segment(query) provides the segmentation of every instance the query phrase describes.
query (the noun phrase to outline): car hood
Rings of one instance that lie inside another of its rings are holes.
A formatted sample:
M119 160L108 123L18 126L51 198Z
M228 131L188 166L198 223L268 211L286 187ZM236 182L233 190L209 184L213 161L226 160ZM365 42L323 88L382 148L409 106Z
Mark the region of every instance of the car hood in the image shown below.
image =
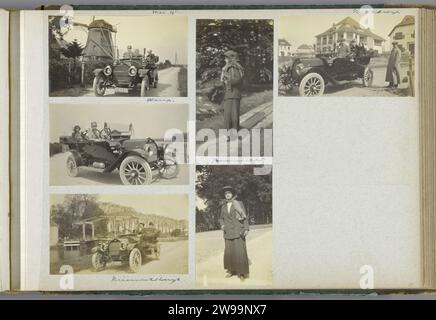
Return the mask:
M156 144L156 141L150 138L148 139L131 139L123 141L122 144L123 147L128 150L139 149L143 149L144 145L147 143L151 143L155 142ZM157 145L159 146L158 142Z
M296 59L297 64L298 63L302 63L305 67L316 67L325 65L325 61L321 58L314 57L312 58L302 58Z

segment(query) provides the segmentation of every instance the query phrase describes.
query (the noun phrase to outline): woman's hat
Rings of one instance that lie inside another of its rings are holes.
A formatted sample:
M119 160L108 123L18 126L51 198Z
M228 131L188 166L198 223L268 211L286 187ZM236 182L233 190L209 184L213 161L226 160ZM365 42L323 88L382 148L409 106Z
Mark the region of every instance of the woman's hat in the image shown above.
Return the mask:
M234 195L236 195L236 190L231 186L226 186L222 188L223 192L223 193L230 192Z

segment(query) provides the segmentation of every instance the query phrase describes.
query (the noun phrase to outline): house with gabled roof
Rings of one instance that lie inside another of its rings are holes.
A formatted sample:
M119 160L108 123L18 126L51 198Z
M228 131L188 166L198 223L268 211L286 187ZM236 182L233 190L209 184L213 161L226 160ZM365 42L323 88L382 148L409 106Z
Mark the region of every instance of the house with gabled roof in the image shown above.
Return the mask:
M391 43L395 41L398 43L398 46L403 53L414 54L415 46L415 20L413 16L407 15L392 29L388 36Z
M316 36L316 50L318 53L335 51L339 39L345 39L345 42L349 44L353 39L359 44L363 44L366 48L377 51L382 54L383 50L383 45L386 39L376 34L369 29L362 26L357 21L350 17L347 17L337 23L333 23L331 27Z

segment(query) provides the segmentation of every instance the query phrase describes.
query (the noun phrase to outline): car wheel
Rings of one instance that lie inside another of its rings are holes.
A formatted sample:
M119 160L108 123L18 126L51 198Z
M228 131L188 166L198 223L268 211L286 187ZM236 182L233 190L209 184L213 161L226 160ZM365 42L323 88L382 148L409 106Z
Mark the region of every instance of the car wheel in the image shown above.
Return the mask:
M147 75L146 74L142 80L141 85L140 97L145 97L146 95L146 91L150 90L149 89L149 80Z
M300 97L301 96L320 96L323 94L325 87L325 83L323 77L319 74L314 72L308 74L304 76L300 83L299 90Z
M152 171L147 161L142 158L138 156L127 156L122 162L120 166L119 171L120 177L124 185L146 185L152 183Z
M102 253L98 252L97 252L92 255L92 266L94 271L100 271L104 269L106 265L106 262L104 258Z
M142 255L139 249L137 248L133 248L129 255L129 267L131 272L137 272L140 267L142 264Z
M94 79L93 84L93 88L95 96L104 96L106 88L106 87L104 84L105 80L101 74L98 74Z
M161 169L160 170L160 174L162 178L167 179L171 179L175 178L178 174L180 170L180 168L176 161L172 159L165 159L163 163L164 163Z
M70 154L67 159L66 164L67 172L68 176L73 177L77 177L79 174L79 170L78 165L75 158L72 154Z
M371 86L373 81L373 71L368 67L366 67L364 71L362 79L363 85L365 87Z

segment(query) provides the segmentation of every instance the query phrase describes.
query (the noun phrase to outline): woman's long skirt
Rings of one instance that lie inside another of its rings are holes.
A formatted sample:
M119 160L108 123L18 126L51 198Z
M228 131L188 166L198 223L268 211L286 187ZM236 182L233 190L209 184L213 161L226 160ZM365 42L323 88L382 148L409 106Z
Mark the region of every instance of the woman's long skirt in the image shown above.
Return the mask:
M240 275L249 275L249 264L247 252L246 243L241 237L236 239L225 239L224 262L224 268L230 273Z

